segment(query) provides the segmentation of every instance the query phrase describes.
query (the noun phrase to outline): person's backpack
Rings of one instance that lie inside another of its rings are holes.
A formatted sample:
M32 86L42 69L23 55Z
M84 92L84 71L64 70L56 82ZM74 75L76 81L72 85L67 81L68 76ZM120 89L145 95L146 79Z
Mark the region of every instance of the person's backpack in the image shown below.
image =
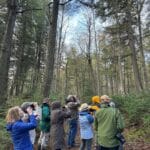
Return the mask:
M50 110L49 106L45 105L44 104L41 108L41 117L42 121L49 122L50 120Z

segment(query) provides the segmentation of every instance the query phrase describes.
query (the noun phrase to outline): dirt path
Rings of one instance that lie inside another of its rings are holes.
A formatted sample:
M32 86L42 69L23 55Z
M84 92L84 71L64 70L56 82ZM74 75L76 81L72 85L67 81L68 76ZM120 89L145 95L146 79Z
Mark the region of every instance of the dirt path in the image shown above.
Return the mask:
M141 141L137 142L127 142L124 146L124 150L150 150L150 143L145 143L144 141ZM73 148L69 149L72 150L79 150L80 140L79 138L76 139L77 145L77 146ZM9 150L13 150L12 145L10 149L9 147ZM34 150L37 150L37 146L36 144L35 148L36 147ZM94 150L94 147L91 149Z
M124 146L124 150L150 150L150 143L147 143L143 141L140 141L136 142L126 142ZM79 150L79 144L80 146L79 142L80 144L80 140L78 137L76 140L78 146L74 148L70 149L73 150ZM94 147L91 149L94 150Z
M133 142L131 142L127 141L124 146L124 150L150 150L150 143L147 143L141 140ZM80 140L79 131L78 134L76 138L76 147L69 149L72 150L79 150L80 144ZM94 145L92 149L93 150L95 150ZM37 144L36 147L34 150L37 150ZM48 150L50 150L49 148ZM68 150L67 148L66 150Z
M148 144L149 143L137 142L139 143L135 142L129 142L131 143L126 143L124 146L124 150L150 150L150 143ZM70 150L79 150L79 147L75 147L77 148L73 148ZM94 150L94 146L93 149L91 150Z

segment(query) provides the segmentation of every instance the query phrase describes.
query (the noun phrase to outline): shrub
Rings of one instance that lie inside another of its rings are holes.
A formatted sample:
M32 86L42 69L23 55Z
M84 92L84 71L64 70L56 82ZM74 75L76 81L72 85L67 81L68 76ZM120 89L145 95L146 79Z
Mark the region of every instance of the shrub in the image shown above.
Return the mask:
M4 119L5 118L0 118L0 142L1 140L0 149L3 150L10 149L11 143L10 135L8 133L5 128L6 123Z
M126 95L122 96L113 96L114 101L115 101L122 112L126 117L127 119L127 126L141 126L148 127L150 124L150 114L149 116L150 110L149 111L150 105L150 94L147 92L143 93L135 94Z

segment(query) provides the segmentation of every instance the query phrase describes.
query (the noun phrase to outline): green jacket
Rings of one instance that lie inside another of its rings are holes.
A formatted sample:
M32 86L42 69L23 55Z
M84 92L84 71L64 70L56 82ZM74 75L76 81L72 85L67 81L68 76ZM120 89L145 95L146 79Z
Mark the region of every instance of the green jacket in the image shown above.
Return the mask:
M122 117L118 109L116 108L111 107L106 104L102 104L101 107L101 109L96 112L95 117L95 123L94 121L95 128L96 132L97 130L98 138L98 143L102 146L110 148L112 148L119 145L119 142L116 137L115 137L117 133L122 131L124 127L124 122Z
M40 127L41 131L45 132L49 132L50 130L50 111L51 113L49 105L45 103L41 106L41 109L42 113L41 111L42 114L40 122Z

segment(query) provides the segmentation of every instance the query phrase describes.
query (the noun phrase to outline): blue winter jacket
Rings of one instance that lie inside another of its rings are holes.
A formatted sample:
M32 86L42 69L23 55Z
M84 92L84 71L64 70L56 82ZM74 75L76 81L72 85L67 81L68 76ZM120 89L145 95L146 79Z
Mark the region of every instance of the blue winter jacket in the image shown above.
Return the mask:
M81 139L92 139L93 138L93 134L92 123L94 122L94 118L89 113L85 111L81 112L79 114L79 119L80 129Z
M29 130L36 128L37 125L37 121L34 115L30 115L32 116L29 116L29 122L24 122L21 120L19 120L13 123L9 124L6 125L7 132L8 131L9 131L11 135L14 147L14 150L33 150L33 146L31 142L29 134Z

